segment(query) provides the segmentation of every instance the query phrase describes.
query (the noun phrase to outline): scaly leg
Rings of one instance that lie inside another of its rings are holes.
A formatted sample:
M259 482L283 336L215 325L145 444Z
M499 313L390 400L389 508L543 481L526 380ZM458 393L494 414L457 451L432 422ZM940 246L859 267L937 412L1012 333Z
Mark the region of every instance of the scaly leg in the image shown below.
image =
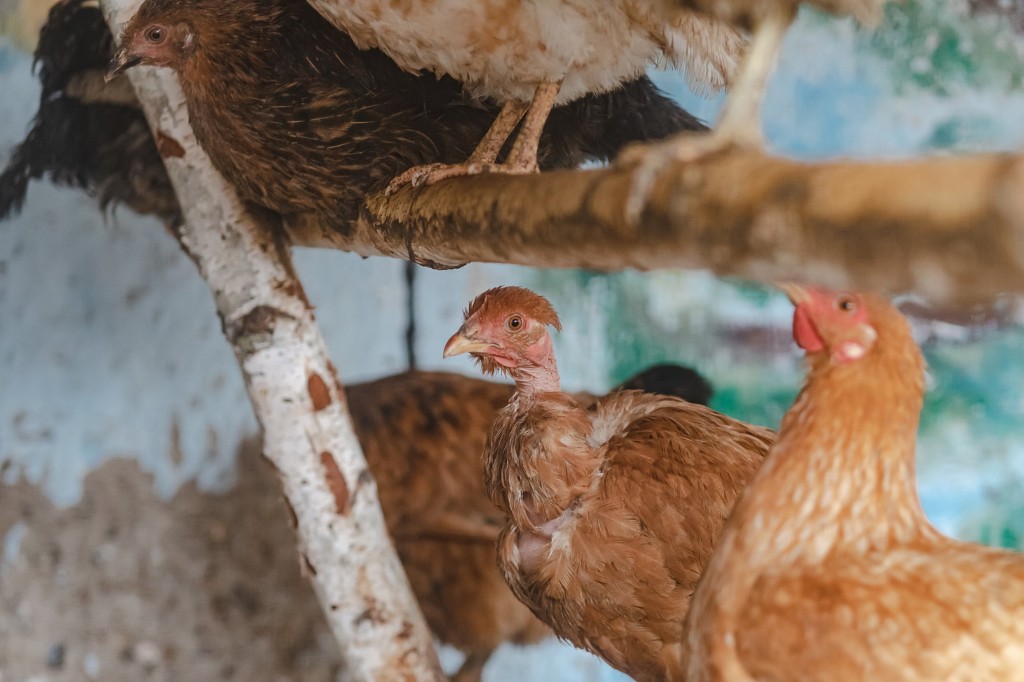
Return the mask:
M716 128L709 133L683 133L657 145L636 146L625 150L616 163L625 166L635 166L632 185L627 204L627 219L636 221L661 170L671 163L692 161L733 146L763 148L763 138L759 121L760 109L768 79L789 27L795 17L796 7L781 3L769 11L758 24L746 54L743 66L730 90L723 113Z
M538 85L532 102L510 101L505 104L487 133L464 164L429 164L412 168L393 179L386 190L386 194L391 194L408 184L414 186L429 185L447 178L493 172L500 173L522 174L535 172L539 169L537 161L540 137L545 123L557 97L560 84L544 82ZM505 163L497 164L496 159L512 132L522 119L523 123Z
M537 88L507 160L502 166L508 170L504 172L530 173L539 171L538 156L540 140L544 127L556 101L561 86L560 82L542 82Z

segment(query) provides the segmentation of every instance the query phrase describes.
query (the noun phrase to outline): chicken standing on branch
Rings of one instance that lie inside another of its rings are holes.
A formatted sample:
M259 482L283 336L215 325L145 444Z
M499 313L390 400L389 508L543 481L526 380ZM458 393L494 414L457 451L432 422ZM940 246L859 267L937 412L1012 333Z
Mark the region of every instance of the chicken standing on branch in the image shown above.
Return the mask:
M178 71L196 137L219 171L235 186L243 199L283 215L312 212L327 216L342 231L357 217L365 194L383 188L397 173L415 164L453 162L465 156L494 119L496 108L466 99L457 81L405 73L379 51L362 51L307 4L297 0L146 0L124 29L119 50L108 71L111 77L136 64L168 66ZM663 95L644 77L609 93L581 100L554 112L542 146L541 163L546 167L573 167L588 159L608 159L630 142L659 139L682 130L704 129L699 122Z
M511 386L447 373L409 372L346 388L355 430L377 484L384 515L402 563L431 630L438 639L463 651L467 657L456 678L461 682L477 681L492 651L504 642L527 644L551 635L551 631L512 595L495 564L495 541L507 517L496 509L483 487L484 467L482 457L488 433L498 411L508 403L513 391ZM686 367L659 365L630 378L625 385L697 402L710 398L710 387L701 375ZM591 405L597 397L578 393L580 404Z
M683 134L654 147L629 149L620 159L620 164L637 166L633 189L627 203L627 213L635 221L639 216L648 193L661 169L672 162L694 160L702 156L736 145L761 149L764 143L760 122L760 109L768 78L772 71L786 34L801 4L807 4L836 15L851 15L864 24L875 25L880 22L884 6L890 0L644 0L660 4L665 13L695 11L752 31L753 37L744 57L742 65L732 83L724 110L712 133L705 135Z
M34 55L41 87L38 110L30 133L12 154L6 169L0 175L0 220L20 210L30 180L46 177L59 184L80 188L97 197L102 208L122 203L142 214L154 213L172 226L181 220L177 201L151 133L128 82L104 84L103 73L113 53L112 37L97 6L83 6L82 0L64 0L53 6L41 31Z
M552 106L570 102L589 93L602 93L642 74L653 61L667 61L684 66L690 81L703 90L716 90L729 83L744 47L744 39L728 25L687 10L664 13L656 0L544 0L529 2L502 0L405 0L310 0L311 4L364 48L380 48L409 72L426 70L462 81L472 95L492 98L503 105L501 113L473 151L459 163L414 168L395 180L393 190L408 182L431 182L447 177L490 171L517 173L538 171L538 140ZM496 165L498 154L519 124L519 131L506 162Z
M544 298L519 287L500 287L481 294L469 306L463 326L446 344L444 356L472 353L485 372L503 371L516 381L516 391L491 428L485 459L486 481L492 500L509 518L498 543L499 565L513 592L559 636L598 655L617 668L639 680L683 680L682 624L691 594L736 497L758 467L773 438L770 430L750 426L685 401L633 391L617 392L598 401L590 413L573 397L561 391L548 326L560 327L556 313Z
M1024 556L945 538L926 520L915 487L915 443L924 390L924 361L904 318L883 298L791 286L787 290L796 307L793 325L794 340L807 352L810 370L805 386L786 416L767 460L736 506L697 590L685 626L692 682L793 679L835 682L859 680L1024 680Z

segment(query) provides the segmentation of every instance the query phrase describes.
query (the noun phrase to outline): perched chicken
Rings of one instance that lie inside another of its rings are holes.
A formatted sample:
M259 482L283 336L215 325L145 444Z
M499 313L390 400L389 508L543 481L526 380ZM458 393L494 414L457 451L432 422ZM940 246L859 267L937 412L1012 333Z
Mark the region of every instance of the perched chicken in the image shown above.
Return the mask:
M808 355L810 370L805 386L784 419L775 446L731 516L697 590L686 623L690 681L725 680L1024 680L1024 556L947 539L928 523L916 494L915 442L924 389L924 363L904 318L883 298L791 286L787 289L796 307L792 333Z
M864 24L877 24L881 19L883 7L890 0L654 0L669 8L676 7L680 12L697 11L727 22L753 30L753 37L742 69L738 75L728 99L723 117L713 133L719 143L736 143L760 146L762 141L759 119L759 111L765 85L788 28L795 18L800 4L808 4L832 14L853 16Z
M572 101L587 94L604 92L642 74L653 61L667 61L685 66L689 79L700 88L716 90L728 83L737 65L745 42L730 26L688 10L665 13L656 0L435 0L428 2L421 0L311 0L311 4L364 48L380 48L411 73L426 70L458 79L476 96L492 98L505 106L465 164L414 168L396 180L393 187L483 171L532 172L538 169L537 149L541 131L553 105ZM518 136L505 164L495 165L499 151L521 121Z
M39 109L27 138L13 153L6 169L0 175L0 220L21 208L30 180L46 177L57 183L83 189L97 197L102 208L122 203L142 214L155 214L172 225L181 220L177 200L148 126L128 82L104 84L103 72L113 53L112 39L99 9L77 0L62 0L51 9L34 51L41 87Z
M353 422L371 470L377 480L381 503L402 562L432 631L441 640L468 654L458 680L476 680L493 649L504 642L528 643L549 635L551 631L511 594L495 564L495 541L506 518L491 502L483 486L483 453L488 431L498 411L508 403L514 389L510 386L446 373L410 372L368 383L349 386L346 390ZM627 381L630 386L653 391L671 390L671 394L694 402L710 395L708 383L692 369L660 364ZM594 396L578 395L581 404L592 404Z
M744 58L743 65L733 81L723 114L710 135L681 135L652 148L636 148L628 150L619 160L621 165L635 166L633 186L627 201L627 214L635 221L661 169L672 161L689 161L734 145L756 148L764 147L760 123L760 108L767 80L773 68L787 31L802 3L838 15L851 15L866 24L875 24L880 21L884 5L890 0L642 0L657 3L664 13L696 11L737 26L753 29L753 36Z
M312 211L335 218L344 230L357 215L365 193L382 187L397 173L415 164L455 161L465 156L494 119L495 109L466 99L455 80L405 74L379 50L362 51L302 0L146 0L124 29L121 46L108 72L112 76L136 64L164 65L178 70L196 137L220 172L239 189L242 198L284 215ZM629 141L660 138L678 131L704 127L660 93L644 78L602 96L587 98L555 113L543 146L541 163L548 167L570 167L590 158L607 158Z
M499 565L513 592L559 636L604 658L613 666L639 680L681 680L686 667L681 642L683 620L692 591L737 495L758 467L774 436L769 430L743 424L705 408L676 399L630 391L617 392L599 400L589 412L577 399L561 391L548 326L560 327L556 313L544 298L519 287L499 287L483 293L470 304L463 327L446 343L445 357L470 352L486 372L503 371L516 381L516 392L497 418L489 436L485 460L487 487L493 501L509 518L498 543Z

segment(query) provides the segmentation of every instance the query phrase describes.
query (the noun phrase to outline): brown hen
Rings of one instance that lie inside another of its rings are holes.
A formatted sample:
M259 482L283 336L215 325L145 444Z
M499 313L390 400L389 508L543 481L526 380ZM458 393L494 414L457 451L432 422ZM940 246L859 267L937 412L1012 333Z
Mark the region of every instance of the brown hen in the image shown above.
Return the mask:
M447 373L410 372L347 387L350 412L368 463L377 483L385 518L418 601L436 638L468 654L457 680L477 680L492 651L505 641L524 645L552 634L509 590L495 563L495 541L507 518L492 503L483 485L484 465L482 456L488 432L498 411L508 403L513 391L512 386ZM671 365L658 365L628 380L629 385L664 392L694 401L706 401L712 393L709 384L692 369ZM595 397L578 393L580 403L591 404Z
M490 103L468 98L453 79L407 73L378 50L362 50L302 0L146 0L126 26L108 75L112 77L138 64L171 67L179 75L195 136L215 166L236 188L243 199L282 215L319 213L324 223L345 231L358 214L366 194L383 188L392 177L413 165L463 161L494 120L498 109ZM650 81L639 75L619 88L556 109L542 139L539 162L543 168L574 167L585 160L608 159L628 142L662 138L682 130L703 130L704 126L661 94Z
M611 665L639 680L683 680L682 623L693 589L737 495L755 471L774 437L769 430L750 426L685 401L633 391L618 392L599 400L589 413L577 399L561 391L548 325L559 327L558 316L547 301L529 290L502 286L484 293L470 304L463 327L447 342L445 356L468 352L479 360L485 372L502 371L516 380L516 393L498 416L489 437L486 455L486 485L495 504L510 516L498 545L500 567L513 592L561 637L604 658Z
M905 320L886 300L874 296L831 292L793 286L788 290L796 306L793 329L798 344L807 351L810 373L803 389L784 419L775 446L733 513L698 588L686 624L690 681L796 680L840 682L858 680L1024 680L1024 556L948 539L930 525L921 507L915 482L915 442L924 389L924 362Z

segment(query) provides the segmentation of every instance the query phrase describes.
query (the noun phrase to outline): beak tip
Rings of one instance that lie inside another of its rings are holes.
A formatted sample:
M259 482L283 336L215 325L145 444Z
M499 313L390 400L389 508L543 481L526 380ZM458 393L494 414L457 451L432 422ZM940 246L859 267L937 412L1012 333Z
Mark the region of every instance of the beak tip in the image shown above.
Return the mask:
M810 291L803 285L793 282L780 282L777 285L787 296L794 305L800 305L811 299Z
M444 348L443 355L444 359L467 353L474 353L486 350L490 344L476 340L471 337L468 337L460 330L449 339Z

